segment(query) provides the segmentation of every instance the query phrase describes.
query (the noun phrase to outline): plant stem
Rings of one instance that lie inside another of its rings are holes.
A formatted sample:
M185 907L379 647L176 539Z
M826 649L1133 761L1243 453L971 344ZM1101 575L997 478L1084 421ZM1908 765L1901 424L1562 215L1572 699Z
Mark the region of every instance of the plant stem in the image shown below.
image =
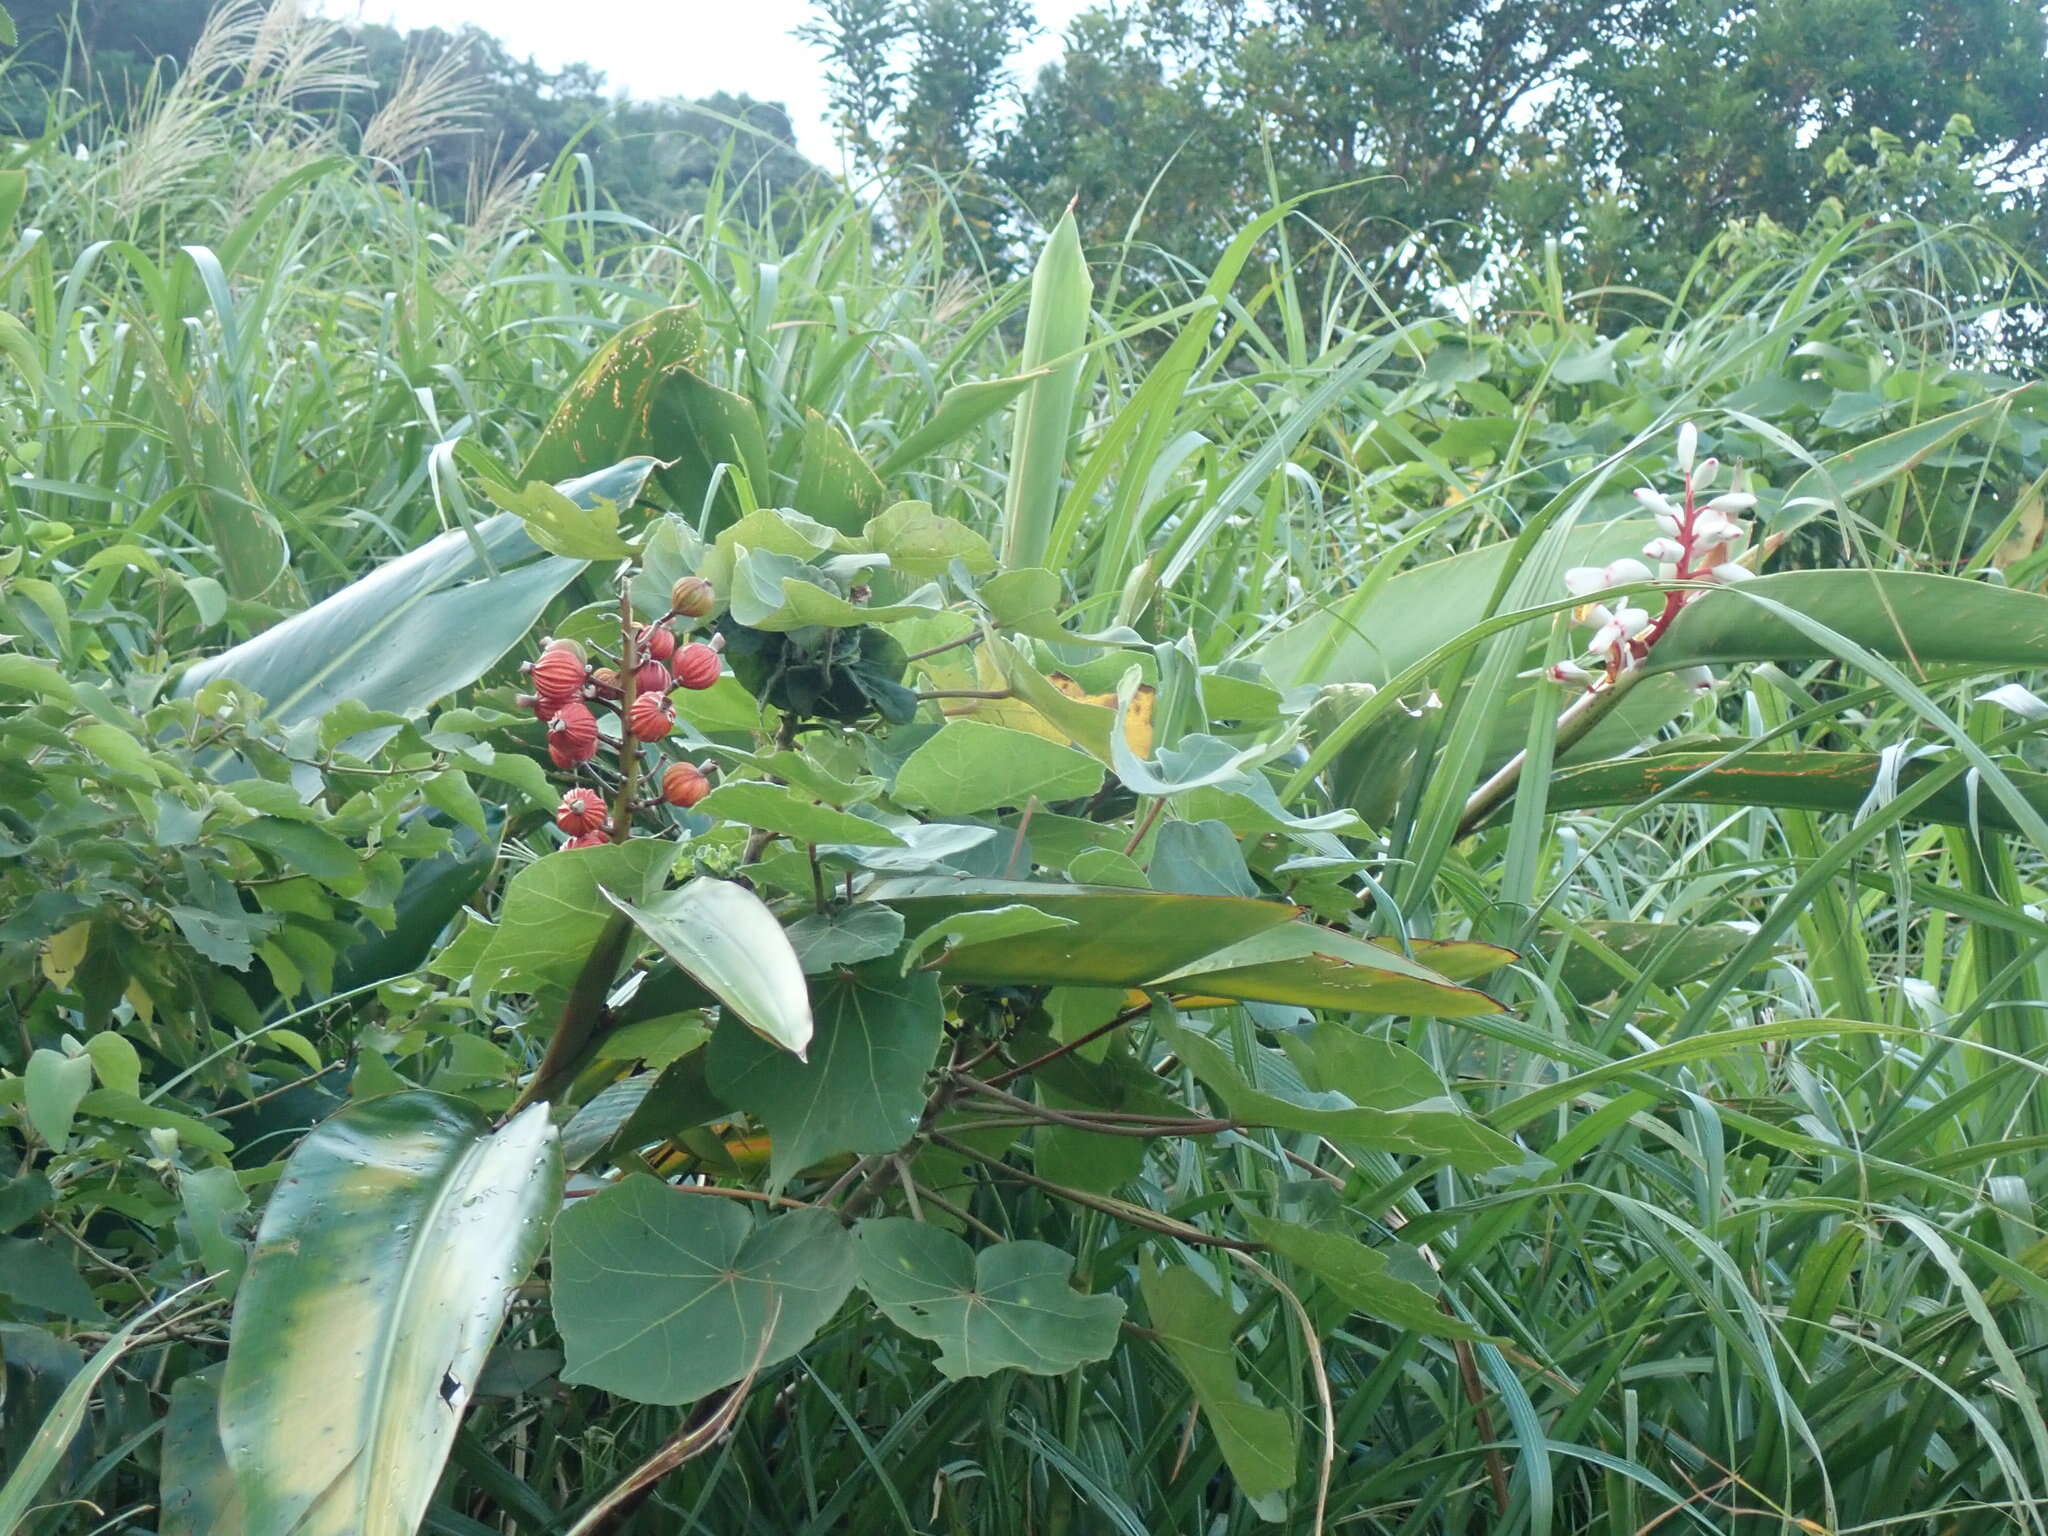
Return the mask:
M619 912L609 920L577 977L541 1061L530 1081L507 1113L507 1119L530 1104L544 1099L575 1070L606 1016L605 1000L634 928L631 919Z
M1557 722L1554 749L1560 753L1578 742L1628 693L1639 673L1623 673L1615 682L1590 688L1561 713ZM1515 793L1526 762L1526 751L1518 752L1470 795L1455 834L1459 839L1469 834Z
M639 746L629 727L637 691L637 672L640 660L637 632L632 616L629 578L621 576L619 598L621 632L621 659L620 676L622 695L619 710L620 787L614 804L609 835L612 842L623 843L631 834L635 780L639 759Z
M996 1088L1049 1062L1077 1050L1122 1026L1150 1012L1152 1005L1149 999L1145 1004L1126 1010L1099 1026L1020 1065L1008 1069L987 1080L986 1087Z
M1036 1187L1070 1202L1194 1245L1224 1248L1242 1252L1263 1252L1263 1244L1213 1235L1129 1202L1095 1195L1037 1177L939 1132L932 1132L932 1142L988 1166L993 1173Z

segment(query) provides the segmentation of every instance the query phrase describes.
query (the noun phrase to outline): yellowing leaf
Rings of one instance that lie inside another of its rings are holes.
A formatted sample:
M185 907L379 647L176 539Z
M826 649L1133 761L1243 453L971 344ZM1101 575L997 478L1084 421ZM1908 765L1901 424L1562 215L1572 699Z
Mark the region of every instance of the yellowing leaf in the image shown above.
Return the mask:
M1124 718L1124 739L1134 755L1141 759L1150 759L1154 741L1154 715L1157 689L1151 684L1139 684ZM1116 692L1088 694L1067 674L1055 672L1048 674L1047 680L1064 695L1078 702L1101 707L1113 712L1119 703Z
M45 940L41 961L43 973L50 983L61 990L68 988L87 952L92 927L89 921L81 921Z

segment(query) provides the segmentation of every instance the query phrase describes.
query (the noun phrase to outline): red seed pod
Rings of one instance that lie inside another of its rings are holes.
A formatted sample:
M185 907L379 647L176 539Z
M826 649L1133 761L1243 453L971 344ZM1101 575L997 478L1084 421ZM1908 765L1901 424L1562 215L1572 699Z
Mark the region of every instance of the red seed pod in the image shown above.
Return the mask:
M667 667L660 661L651 658L640 663L635 675L636 693L641 696L665 694L674 686Z
M520 707L531 711L537 719L544 721L551 719L558 705L549 702L534 694L522 694L516 696L515 703Z
M637 641L641 656L665 663L673 654L677 646L676 636L669 629L659 626L649 626L638 632Z
M602 800L594 791L584 788L573 788L565 794L555 814L556 825L565 832L577 836L600 830L606 822L606 809Z
M619 675L614 669L607 667L599 667L592 670L589 676L589 684L602 697L617 697L622 691L622 683Z
M680 648L673 657L672 668L675 684L686 689L699 690L708 689L718 681L722 666L718 651L709 644L694 642Z
M530 676L536 693L544 700L554 703L575 699L581 694L587 675L587 669L579 653L566 642L554 642L530 668Z
M607 835L600 829L570 837L563 846L567 850L601 846L608 841Z
M558 736L551 736L548 743L548 752L551 761L558 770L568 771L574 769L582 760L572 755L566 741Z
M587 706L575 699L561 705L549 725L551 755L560 747L561 755L556 758L559 766L563 755L572 763L587 761L596 755L599 735L596 720Z
M632 706L628 723L629 732L638 740L651 742L666 737L674 726L674 715L664 695L657 693L643 693L636 697Z
M686 809L694 806L710 792L711 786L705 774L695 766L685 762L670 765L664 772L661 781L661 796L669 804Z
M702 577L686 576L678 580L671 589L671 609L677 615L694 619L709 616L715 605L715 592L710 582Z

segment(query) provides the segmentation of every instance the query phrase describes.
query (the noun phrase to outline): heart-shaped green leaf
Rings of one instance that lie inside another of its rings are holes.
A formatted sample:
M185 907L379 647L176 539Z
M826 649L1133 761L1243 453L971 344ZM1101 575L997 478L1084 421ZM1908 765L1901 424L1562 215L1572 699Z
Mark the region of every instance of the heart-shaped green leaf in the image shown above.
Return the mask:
M960 1237L906 1217L863 1221L858 1232L859 1281L884 1314L908 1333L941 1345L937 1366L949 1379L984 1376L1007 1367L1050 1376L1108 1356L1116 1344L1125 1306L1119 1297L1078 1293L1069 1285L1074 1256L1036 1241L1000 1242L975 1253Z
M854 1237L831 1212L794 1210L759 1222L735 1201L675 1191L648 1175L638 1174L575 1204L556 1223L553 1305L567 1355L562 1378L651 1404L684 1404L792 1355L812 1339L843 1302L855 1279Z
M878 1154L892 1152L912 1138L925 1103L924 1080L936 1056L944 1022L937 981L930 973L903 977L885 963L837 973L819 982L815 999L816 1031L807 1063L742 1030L721 1029L712 1041L708 1063L711 1083L726 1102L760 1118L772 1137L771 1183L779 1188L811 1164L836 1153Z

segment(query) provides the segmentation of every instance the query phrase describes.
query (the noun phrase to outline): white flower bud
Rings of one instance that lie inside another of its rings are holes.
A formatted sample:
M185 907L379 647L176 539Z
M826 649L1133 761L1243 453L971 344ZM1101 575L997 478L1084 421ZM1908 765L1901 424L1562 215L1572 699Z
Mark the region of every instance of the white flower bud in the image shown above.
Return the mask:
M1695 493L1703 492L1710 487L1717 475L1720 466L1717 458L1709 457L1698 464L1694 471L1692 485Z
M1689 421L1679 427L1677 443L1677 463L1681 472L1691 472L1694 463L1697 447L1697 432L1695 426Z
M1698 692L1710 692L1714 684L1714 678L1710 669L1703 665L1683 669L1678 673L1679 680Z
M1570 661L1565 661L1554 664L1548 668L1546 674L1551 681L1560 684L1582 684L1592 680L1597 674Z
M1563 580L1567 593L1575 597L1584 597L1603 590L1608 585L1604 568L1587 566L1568 569L1564 574Z
M1754 579L1755 573L1740 565L1730 562L1715 567L1709 574L1712 579L1725 584L1731 584Z
M1667 517L1676 521L1678 516L1677 511L1666 497L1653 489L1645 487L1636 489L1633 493L1636 499L1647 509L1659 518L1660 522Z
M1757 505L1757 498L1752 494L1740 492L1728 492L1714 498L1707 503L1707 510L1726 515L1734 515L1749 511Z
M1653 560L1660 562L1670 562L1680 560L1685 552L1683 545L1674 537L1662 536L1643 545L1643 554Z

